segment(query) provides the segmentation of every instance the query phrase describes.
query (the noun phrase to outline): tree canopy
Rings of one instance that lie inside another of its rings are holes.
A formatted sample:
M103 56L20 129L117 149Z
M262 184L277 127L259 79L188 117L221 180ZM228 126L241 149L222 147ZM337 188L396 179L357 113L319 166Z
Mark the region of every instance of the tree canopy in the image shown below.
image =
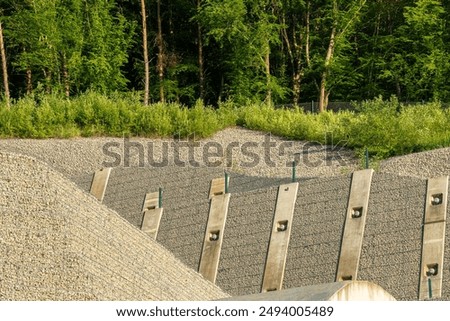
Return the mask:
M426 0L219 0L0 0L0 21L5 54L6 69L11 97L20 97L36 92L52 92L72 96L91 90L107 94L118 91L145 91L144 43L142 22L146 24L144 34L148 39L149 91L149 101L179 102L191 105L200 98L211 104L230 99L240 103L248 101L266 101L282 104L316 101L325 108L329 100L360 100L396 95L400 101L448 101L450 97L450 86L447 79L450 69L450 28L447 17L450 13L450 1ZM4 84L1 88L2 97L6 94ZM141 9L146 11L143 20Z

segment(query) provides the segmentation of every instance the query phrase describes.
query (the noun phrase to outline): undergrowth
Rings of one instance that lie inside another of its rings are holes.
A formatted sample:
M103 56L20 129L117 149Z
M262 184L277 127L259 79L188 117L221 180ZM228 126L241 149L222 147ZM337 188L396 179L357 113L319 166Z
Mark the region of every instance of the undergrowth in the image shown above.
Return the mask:
M223 102L216 108L206 106L200 101L190 108L174 103L163 104L157 103L146 107L142 105L137 94L118 94L108 97L92 92L68 99L55 95L28 96L14 101L8 110L4 102L0 103L0 137L40 138L61 137L66 138L80 136L100 136L193 137L198 138L207 137L224 128L236 125L285 137L289 139L314 141L319 143L344 145L355 150L360 155L367 148L372 159L380 160L388 157L437 148L450 146L450 109L443 108L439 102L428 103L419 105L402 105L395 97L389 100L377 99L364 102L357 107L357 111L325 112L318 114L306 113L298 108L276 108L262 104L250 104L243 106L237 106L231 102Z

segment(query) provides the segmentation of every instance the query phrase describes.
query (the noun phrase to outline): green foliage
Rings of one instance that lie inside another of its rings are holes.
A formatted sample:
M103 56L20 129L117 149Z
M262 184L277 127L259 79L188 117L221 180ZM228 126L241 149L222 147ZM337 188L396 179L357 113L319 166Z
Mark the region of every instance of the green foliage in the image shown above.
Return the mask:
M266 131L289 138L319 142L325 144L342 144L362 155L362 151L368 148L370 156L375 159L382 159L392 156L399 155L441 147L450 146L450 110L442 108L441 103L432 103L416 105L403 105L394 97L386 101L380 98L370 101L363 102L358 108L359 112L326 112L319 114L310 114L298 109L291 110L283 109L275 109L271 107L252 105L244 107L241 112L241 125L251 129Z
M115 13L116 7L115 1L96 0L92 1L70 0L37 0L33 1L19 1L10 6L16 9L6 19L8 28L6 33L10 40L7 45L17 54L12 56L12 64L20 73L29 72L35 88L44 83L46 92L63 92L66 86L71 87L72 93L93 89L106 93L116 90L126 89L127 80L123 73L122 67L128 62L128 52L133 37L134 23L126 20L121 14Z
M367 147L371 155L381 159L387 157L421 151L440 147L449 146L450 129L447 115L449 110L443 109L440 103L433 103L414 105L406 105L399 103L396 98L392 98L386 102L379 98L373 101L368 101L363 103L361 109L361 113L356 115L350 126L349 145L355 148L360 148Z
M31 95L16 101L9 110L3 101L0 105L0 137L24 137L39 138L105 135L112 136L132 135L153 137L154 136L195 137L199 138L209 136L226 127L235 125L237 121L237 109L228 102L215 109L205 105L199 100L196 105L192 108L173 103L167 104L159 103L146 107L141 104L139 95L123 95L115 92L109 97L91 91L71 99L64 98L56 94L48 95Z
M277 80L275 76L267 74L266 58L270 53L273 46L280 43L279 33L280 25L274 13L273 5L266 1L258 0L254 1L238 0L206 0L195 18L206 32L206 44L219 44L223 66L226 71L224 75L225 82L224 87L226 96L239 103L244 103L249 100L256 101L264 101L269 91L275 99L282 99L286 94L286 88L282 87L282 82Z
M164 88L166 101L194 106L202 88L202 99L211 105L229 99L242 105L250 101L256 103L272 99L275 104L297 103L317 100L323 83L329 101L373 99L379 95L388 97L394 94L402 101L428 102L438 100L446 102L450 99L450 84L447 76L450 72L450 28L446 18L450 12L448 1L434 0L351 0L347 1L339 0L172 0L161 4L162 35L164 47L163 68L164 79L160 81L157 72L157 50L152 50L157 30L156 4L148 1L148 41L150 45L151 101L159 101L159 84ZM143 62L140 6L138 1L98 0L0 0L0 17L4 32L11 96L17 98L35 91L49 93L69 92L72 97L91 90L109 95L117 91L138 90L143 88ZM329 46L333 29L335 37ZM200 48L202 56L200 69Z
M404 105L394 97L388 100L380 98L370 101L366 101L357 106L358 112L326 112L318 114L305 113L302 109L296 108L291 109L277 108L264 104L250 104L240 107L230 101L223 102L215 109L205 105L199 100L194 107L190 108L177 104L153 104L147 107L141 105L138 94L126 95L115 93L109 97L91 92L69 100L57 95L42 95L28 96L14 102L12 107L8 110L5 103L0 104L0 137L22 137L39 138L105 135L110 136L130 135L152 137L181 137L200 138L209 136L224 128L237 125L274 134L295 140L305 140L327 144L339 144L354 149L360 156L367 147L372 159L378 160L393 156L442 147L450 146L450 109L442 107L439 102L414 105Z

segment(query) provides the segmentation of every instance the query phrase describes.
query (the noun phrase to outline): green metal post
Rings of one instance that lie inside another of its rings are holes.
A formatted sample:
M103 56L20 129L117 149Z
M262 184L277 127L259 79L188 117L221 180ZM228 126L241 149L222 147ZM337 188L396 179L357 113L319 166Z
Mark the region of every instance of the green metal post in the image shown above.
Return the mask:
M296 180L296 161L293 161L292 164L292 182L295 182Z
M369 154L368 149L366 146L365 153L365 168L368 169L369 167Z
M162 200L163 190L160 186L159 188L159 192L158 205L159 208L162 208Z
M228 193L228 174L229 173L225 172L225 193Z
M432 284L431 279L432 278L428 277L428 289L429 299L433 298L432 297Z

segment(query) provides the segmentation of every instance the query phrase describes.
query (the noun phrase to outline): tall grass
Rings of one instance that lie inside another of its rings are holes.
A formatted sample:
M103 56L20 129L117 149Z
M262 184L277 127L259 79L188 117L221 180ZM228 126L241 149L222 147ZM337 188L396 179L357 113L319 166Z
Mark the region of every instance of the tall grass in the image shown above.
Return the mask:
M185 137L189 136L206 137L226 127L236 125L236 113L227 106L216 109L204 106L200 101L193 107L189 108L176 104L156 104L146 107L141 104L138 96L123 96L107 97L93 92L89 92L71 99L67 99L56 95L47 95L36 97L31 96L15 101L9 110L5 104L0 104L0 137L40 138L86 136L121 136L125 135L152 136L174 136Z
M437 102L415 105L406 105L399 103L396 98L385 100L380 98L363 102L356 112L344 111L336 113L330 112L324 112L320 114L305 113L300 109L275 109L265 106L248 106L243 108L241 112L241 124L248 128L271 132L288 138L295 139L314 141L326 144L338 144L355 149L358 153L367 148L371 157L379 159L437 148L450 146L450 109L445 109Z
M190 108L176 104L156 104L146 107L142 105L137 94L119 95L108 97L92 92L69 99L54 95L29 96L15 101L9 110L4 103L0 103L0 137L46 138L53 137L98 136L116 136L129 135L138 136L207 137L224 128L237 125L282 136L289 139L314 141L326 144L340 144L359 151L367 148L371 156L380 159L392 156L442 147L450 146L450 109L444 109L438 102L412 106L401 105L395 97L385 101L381 98L361 103L356 112L326 112L319 114L306 113L300 109L278 109L262 104L249 104L245 106L237 106L231 102L224 102L216 108L206 106L200 101Z

